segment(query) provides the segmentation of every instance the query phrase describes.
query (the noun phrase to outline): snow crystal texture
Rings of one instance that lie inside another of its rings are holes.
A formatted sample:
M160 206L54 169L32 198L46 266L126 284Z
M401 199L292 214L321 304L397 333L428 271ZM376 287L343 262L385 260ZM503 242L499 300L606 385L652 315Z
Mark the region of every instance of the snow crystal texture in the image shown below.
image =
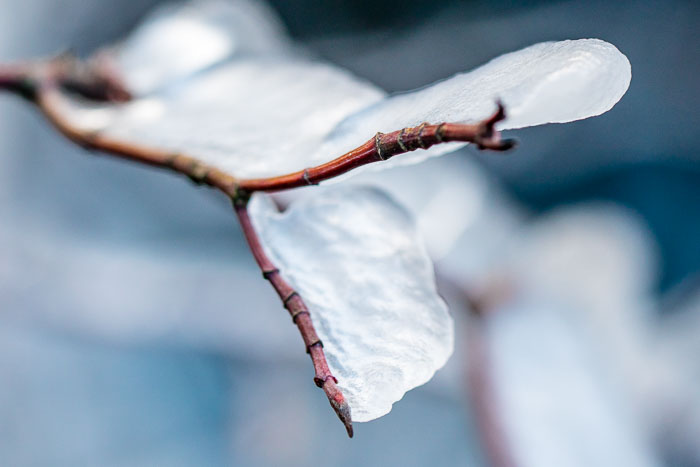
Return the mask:
M254 195L250 205L252 219L269 255L289 282L297 289L308 305L316 330L323 341L328 363L351 407L353 420L360 422L369 421L389 412L393 403L402 398L405 392L428 381L446 362L453 350L453 322L442 299L437 295L432 265L411 218L403 208L381 191L366 187L335 187L317 195L297 202L285 213L278 213L267 195Z

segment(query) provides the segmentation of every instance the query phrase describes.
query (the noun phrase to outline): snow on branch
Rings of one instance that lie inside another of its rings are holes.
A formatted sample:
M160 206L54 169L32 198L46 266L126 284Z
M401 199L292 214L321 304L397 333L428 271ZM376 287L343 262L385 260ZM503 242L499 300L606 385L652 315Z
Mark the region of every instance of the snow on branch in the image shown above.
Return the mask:
M504 151L513 147L513 140L502 138L499 130L556 122L566 122L598 115L612 108L627 90L631 76L628 59L611 44L595 39L541 43L501 56L477 69L415 91L394 96L336 66L311 59L287 38L281 26L266 8L243 1L227 3L196 1L160 10L145 21L126 41L83 61L65 55L22 64L0 66L0 88L31 100L60 132L80 146L182 174L195 182L214 187L230 198L253 255L298 328L315 369L315 379L352 437L352 417L365 422L387 413L405 392L429 380L452 353L452 321L435 289L432 264L407 212L387 195L364 189L322 190L320 197L293 206L281 215L264 203L262 193L314 185L358 172L366 166L385 168L451 152L469 142L481 149ZM325 352L319 335L328 342ZM334 271L348 272L341 279Z

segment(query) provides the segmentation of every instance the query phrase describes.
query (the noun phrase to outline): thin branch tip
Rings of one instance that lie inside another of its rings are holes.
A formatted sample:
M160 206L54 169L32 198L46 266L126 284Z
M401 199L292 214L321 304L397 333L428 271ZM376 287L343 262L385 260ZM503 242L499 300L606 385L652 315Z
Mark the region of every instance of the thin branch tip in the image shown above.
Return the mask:
M516 147L516 139L502 139L495 125L506 118L505 105L496 99L496 110L487 118L475 124L453 123L423 123L415 127L407 127L388 133L377 133L362 145L332 160L316 166L279 176L254 179L242 179L201 161L192 155L176 153L160 148L123 141L105 134L87 131L70 118L62 109L61 101L66 91L79 94L90 99L108 102L122 102L130 100L132 96L114 63L114 56L107 51L83 62L69 53L44 61L0 67L0 90L9 90L32 101L55 127L70 140L89 149L109 153L125 159L173 171L186 176L195 183L215 187L230 198L251 251L265 278L274 288L298 329L314 367L316 384L322 388L336 414L343 424L350 439L354 433L350 407L329 368L320 339L315 330L309 311L303 299L285 279L265 253L260 240L254 228L247 209L251 195L257 191L272 192L318 184L367 164L380 163L398 155L418 150L426 150L435 145L450 142L472 143L479 148L502 152Z
M352 422L351 410L340 389L337 385L334 377L330 377L325 382L322 387L327 396L331 406L345 427L348 435L351 439L353 437L354 433Z
M337 415L344 425L349 438L353 438L354 434L354 431L350 412L350 408L346 401L344 402L337 407L333 407Z
M247 204L248 200L246 196L232 197L232 203L245 237L252 253L264 277L276 291L284 307L289 313L301 336L314 367L314 383L323 390L327 397L331 406L344 425L349 436L353 436L352 420L350 408L341 390L337 385L337 379L332 374L325 356L322 342L315 330L308 308L300 294L283 278L279 269L266 254L249 215Z
M474 142L480 150L488 149L501 152L510 150L517 146L517 141L514 139L502 139L500 131L495 128L495 124L506 119L506 113L504 103L498 98L496 102L497 109L492 115L478 124L478 131L474 138Z
M496 111L484 122L491 126L500 121L505 120L506 116L505 107L501 99L496 99L495 103L497 107Z

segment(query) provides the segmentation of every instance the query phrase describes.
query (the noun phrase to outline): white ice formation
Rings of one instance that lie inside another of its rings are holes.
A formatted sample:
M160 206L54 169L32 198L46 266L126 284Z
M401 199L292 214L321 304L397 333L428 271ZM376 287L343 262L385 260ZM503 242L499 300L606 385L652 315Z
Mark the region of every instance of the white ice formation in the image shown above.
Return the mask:
M393 403L402 398L405 392L428 381L447 360L453 349L453 322L442 299L437 295L432 265L409 213L384 193L374 188L332 187L324 191L323 196L313 196L295 203L287 212L280 214L266 195L254 195L250 208L254 223L264 242L266 250L284 276L301 294L309 307L317 331L323 342L330 366L350 404L354 421L369 421L389 412Z

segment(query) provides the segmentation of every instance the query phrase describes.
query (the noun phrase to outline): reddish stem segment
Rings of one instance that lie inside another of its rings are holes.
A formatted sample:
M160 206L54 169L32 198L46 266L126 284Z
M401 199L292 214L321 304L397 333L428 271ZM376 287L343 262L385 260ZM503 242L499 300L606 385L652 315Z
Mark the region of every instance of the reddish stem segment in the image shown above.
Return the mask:
M449 123L433 124L425 123L415 128L406 128L386 134L378 133L363 145L329 162L286 175L257 179L237 179L232 175L203 163L196 158L188 155L119 140L100 133L87 131L74 123L62 110L62 87L77 90L85 95L106 100L127 100L129 95L109 67L100 65L106 61L93 59L94 67L89 67L72 59L60 58L44 64L0 67L0 88L14 91L34 100L42 111L58 130L71 140L84 147L109 153L126 159L164 168L169 168L185 175L197 183L210 185L219 189L231 197L247 196L256 191L277 191L316 184L343 174L360 166L389 159L394 156L419 149L426 149L436 144L454 141L474 143L481 149L503 151L513 148L513 140L502 140L498 131L494 127L495 123L505 118L504 108L499 101L497 111L490 117L474 125Z
M197 184L205 184L217 188L230 197L236 197L238 193L236 178L220 170L209 166L192 157L184 154L126 142L107 136L98 132L88 132L72 123L61 111L61 102L64 98L60 90L55 82L48 81L39 84L36 92L35 101L50 122L65 136L77 144L87 149L98 150L129 160L157 167L170 169L185 175Z
M279 270L266 255L250 219L247 207L247 200L235 200L234 208L251 251L262 272L264 278L268 280L278 294L284 306L289 312L301 335L307 350L312 360L315 372L314 381L316 385L324 390L332 407L345 426L349 437L353 437L353 429L350 408L337 384L337 380L332 374L328 366L323 349L323 345L315 330L307 307L302 298L281 275Z
M237 179L231 175L208 165L189 155L118 140L97 132L87 132L71 122L61 111L62 92L54 82L43 82L38 86L35 98L37 105L60 132L73 141L84 147L109 153L130 160L164 168L168 168L185 175L198 184L206 184L219 189L233 199L257 191L277 191L317 184L345 173L360 166L389 159L394 156L421 148L428 148L436 144L453 141L470 142L477 144L479 148L503 151L513 148L514 140L502 140L493 125L505 117L503 106L499 102L497 111L490 117L475 125L443 123L438 125L424 124L418 127L404 129L385 134L378 134L361 146L327 163L286 175L259 179Z
M7 90L26 97L31 97L32 92L31 90L29 78L31 76L32 72L31 66L27 64L17 64L15 65L0 65L0 90Z
M447 123L433 125L425 123L417 127L406 128L386 134L378 133L371 139L357 148L327 163L293 173L277 177L241 180L238 183L240 189L246 192L263 191L276 191L317 184L321 182L338 176L363 165L386 160L394 156L419 149L426 149L434 145L447 142L468 142L477 144L480 149L489 149L497 151L504 151L512 148L515 143L511 139L502 140L494 125L505 118L504 106L498 101L498 108L492 116L474 125Z
M34 100L42 111L60 132L81 146L110 153L126 159L164 168L169 168L187 176L196 182L216 187L231 197L246 196L255 191L277 191L316 184L343 174L360 166L389 159L393 156L447 142L465 142L477 144L480 149L504 151L514 147L514 140L503 140L494 125L505 118L504 106L499 102L495 114L474 125L451 123L430 124L424 123L418 127L406 128L386 134L378 133L363 145L324 164L285 175L267 178L238 180L233 176L203 163L196 158L188 155L118 140L99 133L86 131L71 121L62 111L62 87L71 89L89 97L112 101L127 100L131 97L106 60L99 55L86 64L69 57L61 57L44 63L9 66L0 66L0 88L16 92Z

